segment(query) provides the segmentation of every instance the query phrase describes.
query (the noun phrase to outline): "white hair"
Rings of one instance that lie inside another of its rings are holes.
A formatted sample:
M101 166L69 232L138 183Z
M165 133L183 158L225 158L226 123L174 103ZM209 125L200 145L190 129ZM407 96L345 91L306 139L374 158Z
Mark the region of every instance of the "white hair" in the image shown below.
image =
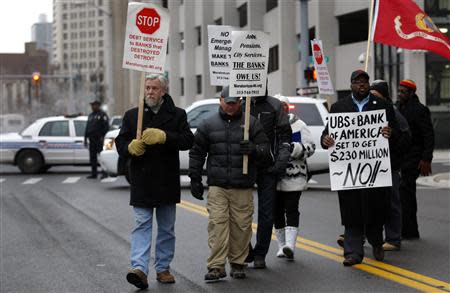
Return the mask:
M147 74L145 78L148 79L153 80L158 79L160 82L161 86L166 94L168 91L168 80L164 75L160 74Z

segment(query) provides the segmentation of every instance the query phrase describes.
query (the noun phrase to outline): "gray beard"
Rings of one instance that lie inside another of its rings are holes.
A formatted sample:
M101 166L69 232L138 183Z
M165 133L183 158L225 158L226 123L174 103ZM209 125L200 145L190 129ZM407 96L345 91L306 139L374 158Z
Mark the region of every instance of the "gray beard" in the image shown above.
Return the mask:
M148 107L156 114L159 110L164 100L162 97L161 97L159 101L156 101L147 97L145 97L145 102Z

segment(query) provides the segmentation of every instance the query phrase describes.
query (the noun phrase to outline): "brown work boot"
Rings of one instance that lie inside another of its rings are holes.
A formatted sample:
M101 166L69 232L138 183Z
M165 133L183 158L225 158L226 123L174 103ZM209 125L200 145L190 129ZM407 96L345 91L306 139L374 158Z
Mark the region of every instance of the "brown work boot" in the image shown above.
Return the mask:
M135 286L140 289L147 289L148 287L148 282L147 277L145 273L138 269L129 269L127 274L126 277L127 281Z
M205 278L204 276L205 281L217 281L222 278L224 278L227 276L226 272L224 268L212 268L210 269L209 269L207 274L205 274Z
M159 273L157 273L157 278L156 278L159 282L168 284L169 283L175 283L175 279L173 275L171 274L169 270L164 271Z

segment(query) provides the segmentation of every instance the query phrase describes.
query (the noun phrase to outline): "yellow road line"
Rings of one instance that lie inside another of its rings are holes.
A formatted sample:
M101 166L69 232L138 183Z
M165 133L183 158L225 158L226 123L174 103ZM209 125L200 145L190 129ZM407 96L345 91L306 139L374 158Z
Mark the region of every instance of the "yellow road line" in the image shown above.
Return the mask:
M450 291L450 284L433 278L429 277L391 265L371 259L366 257L363 264L357 265L353 267L372 274L424 292L445 292ZM344 258L342 256L342 249L338 249L327 245L300 237L298 237L297 240L296 247L324 257L338 262L342 262ZM188 210L207 217L208 213L205 207L182 200L180 206ZM252 229L254 233L256 233L257 225L252 222ZM272 234L272 239L275 239L275 235Z

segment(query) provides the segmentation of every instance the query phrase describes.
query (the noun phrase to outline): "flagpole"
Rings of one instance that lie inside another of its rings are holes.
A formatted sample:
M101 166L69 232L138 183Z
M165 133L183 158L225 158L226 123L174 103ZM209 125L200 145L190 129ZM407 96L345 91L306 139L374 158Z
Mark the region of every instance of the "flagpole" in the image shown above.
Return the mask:
M368 66L370 50L371 39L372 31L373 14L374 8L374 0L371 0L370 8L369 23L369 28L367 44L366 53L365 66L365 70L367 73L368 69Z

